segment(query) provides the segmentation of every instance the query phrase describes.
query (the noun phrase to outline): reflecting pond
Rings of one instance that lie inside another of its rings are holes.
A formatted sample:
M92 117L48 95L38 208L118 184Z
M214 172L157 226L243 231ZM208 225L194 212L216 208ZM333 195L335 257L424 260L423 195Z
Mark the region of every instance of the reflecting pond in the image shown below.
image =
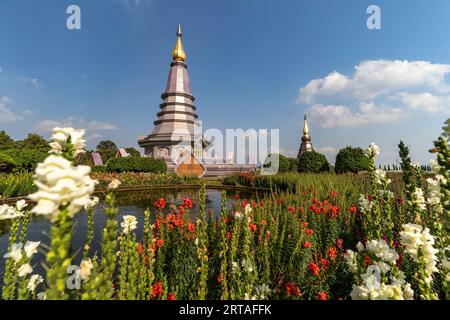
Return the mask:
M191 198L193 202L193 207L190 211L190 217L192 221L196 221L196 217L199 212L199 189L174 189L166 190L155 190L127 192L119 192L117 195L117 205L119 209L118 217L118 221L121 222L124 215L135 215L138 221L138 228L136 229L137 239L141 239L142 233L142 225L144 218L144 212L148 207L152 212L151 220L155 219L155 210L153 203L162 196L166 199L168 205L173 204L180 205L185 197ZM40 251L34 258L35 272L43 274L42 262L46 259L42 248L49 245L50 222L46 219L41 217L33 217L30 223L27 236L27 239L31 241L41 241ZM87 216L83 210L75 216L74 231L72 243L74 258L74 264L80 264L82 249L84 247L86 239ZM104 212L104 206L101 202L96 208L94 215L94 237L91 246L90 257L96 252L100 252L100 246L102 231L106 223L106 216ZM208 213L211 209L215 217L220 216L221 206L221 190L206 189L206 209ZM9 233L0 235L0 286L3 278L4 266L5 259L2 257L6 252L8 244ZM226 204L228 208L232 208L235 202L235 195L239 194L241 199L251 199L256 197L255 192L228 191ZM169 212L170 208L166 208L165 213Z

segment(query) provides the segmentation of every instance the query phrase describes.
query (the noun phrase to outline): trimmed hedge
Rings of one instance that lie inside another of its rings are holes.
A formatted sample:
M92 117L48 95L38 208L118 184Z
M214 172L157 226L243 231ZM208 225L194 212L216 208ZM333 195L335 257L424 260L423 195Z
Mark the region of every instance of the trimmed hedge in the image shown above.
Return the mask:
M162 173L166 173L167 169L166 163L162 160L150 158L140 157L127 157L123 158L112 158L107 162L106 167L107 172L141 172Z

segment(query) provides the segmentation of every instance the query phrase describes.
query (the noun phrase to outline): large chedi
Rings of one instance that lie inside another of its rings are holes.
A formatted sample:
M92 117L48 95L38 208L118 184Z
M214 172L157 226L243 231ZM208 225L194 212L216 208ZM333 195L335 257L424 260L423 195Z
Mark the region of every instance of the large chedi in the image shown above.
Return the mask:
M306 114L304 117L304 123L302 139L297 158L299 158L306 152L313 152L314 150L313 145L312 147L311 137L309 133L309 129Z
M198 118L194 104L195 98L192 94L189 81L189 77L186 62L186 54L183 47L181 38L182 38L181 26L179 25L176 33L177 37L176 45L172 53L172 61L170 68L166 89L160 97L164 100L160 105L160 112L157 113L157 118L154 122L155 126L151 134L146 137L142 138L138 141L139 146L145 149L145 155L152 157L166 160L168 162L172 161L182 154L183 146L191 147L197 157L201 157L203 152L203 145L204 141L201 136L201 132L197 133L196 122ZM196 141L200 141L200 145L197 145ZM200 137L196 136L200 133Z

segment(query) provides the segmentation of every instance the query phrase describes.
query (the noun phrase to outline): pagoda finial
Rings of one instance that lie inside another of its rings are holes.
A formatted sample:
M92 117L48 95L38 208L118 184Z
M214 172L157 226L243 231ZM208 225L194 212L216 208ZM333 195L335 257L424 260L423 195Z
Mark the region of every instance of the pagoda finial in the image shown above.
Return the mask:
M309 136L309 130L307 121L307 117L305 113L304 118L304 122L303 135L305 136Z
M172 53L172 57L174 61L180 61L184 62L186 58L186 54L183 48L182 42L181 39L182 37L181 24L178 24L177 33L176 31L177 39L176 45Z

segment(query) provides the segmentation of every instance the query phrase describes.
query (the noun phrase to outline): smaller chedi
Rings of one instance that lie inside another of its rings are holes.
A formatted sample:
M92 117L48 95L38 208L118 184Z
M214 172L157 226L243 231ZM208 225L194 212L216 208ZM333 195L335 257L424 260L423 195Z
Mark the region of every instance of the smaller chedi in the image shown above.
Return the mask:
M303 134L301 140L302 141L299 150L297 157L298 158L299 158L306 152L314 152L314 149L311 141L311 137L309 133L309 129L306 115L306 113L304 117L304 121Z

